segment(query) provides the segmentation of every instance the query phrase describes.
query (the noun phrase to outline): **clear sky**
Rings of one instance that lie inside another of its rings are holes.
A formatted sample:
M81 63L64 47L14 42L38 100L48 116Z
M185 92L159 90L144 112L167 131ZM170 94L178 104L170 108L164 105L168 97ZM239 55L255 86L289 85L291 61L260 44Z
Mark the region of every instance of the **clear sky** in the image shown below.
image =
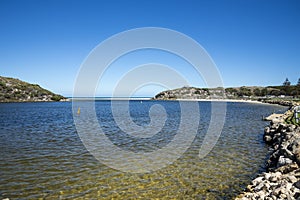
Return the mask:
M91 50L104 40L113 35L129 29L144 27L162 27L172 29L184 33L202 45L210 55L216 64L223 79L224 87L257 85L264 86L282 84L287 76L294 85L300 77L300 1L283 0L279 1L275 0L194 0L171 0L138 0L100 0L94 1L48 0L0 0L0 75L18 78L25 81L38 84L50 90L71 97L75 80L80 66ZM193 79L193 72L186 66L163 52L149 51L141 54L137 53L134 58L144 62L168 60L168 56L181 73L185 73L191 78L191 86L205 87L202 80ZM99 95L109 95L113 80L117 80L117 74L107 72L104 79L103 88L99 91ZM148 87L140 95L151 96L161 89ZM130 63L126 69L133 67Z

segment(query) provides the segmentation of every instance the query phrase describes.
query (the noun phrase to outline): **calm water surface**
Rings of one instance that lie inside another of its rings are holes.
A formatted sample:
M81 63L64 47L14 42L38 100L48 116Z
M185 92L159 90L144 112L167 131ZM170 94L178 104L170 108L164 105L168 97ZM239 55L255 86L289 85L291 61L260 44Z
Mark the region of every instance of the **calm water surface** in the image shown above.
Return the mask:
M216 146L205 158L200 160L198 156L200 146L209 125L211 102L199 102L200 112L200 125L195 139L190 148L183 154L181 158L165 168L151 173L139 174L124 173L110 168L97 161L85 148L76 132L72 114L72 102L60 102L56 103L0 103L0 199L6 198L15 199L167 199L231 199L243 190L253 177L263 169L264 164L268 150L262 140L263 128L267 123L260 120L262 115L267 115L273 112L283 112L287 109L281 106L246 103L227 103L226 121L221 135ZM158 103L165 107L168 118L161 132L150 138L136 140L132 137L128 137L118 127L113 120L110 101L96 101L96 111L99 122L108 137L119 147L132 151L153 151L166 145L174 136L180 120L180 104L175 101L142 101L130 101L130 113L134 122L139 125L145 125L150 122L149 110L152 105ZM125 158L121 158L120 162L126 162Z

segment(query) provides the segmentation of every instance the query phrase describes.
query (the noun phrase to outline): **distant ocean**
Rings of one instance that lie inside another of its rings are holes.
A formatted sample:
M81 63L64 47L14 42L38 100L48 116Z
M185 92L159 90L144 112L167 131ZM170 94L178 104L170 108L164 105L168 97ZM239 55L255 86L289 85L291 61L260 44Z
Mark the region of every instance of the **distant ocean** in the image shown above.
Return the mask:
M69 98L71 100L97 100L95 101L100 100L149 100L153 97L66 97Z
M6 198L15 199L135 199L139 198L146 199L156 198L161 199L231 199L242 191L245 186L263 169L268 150L262 139L264 126L268 123L261 120L261 115L265 116L273 112L284 112L287 108L276 105L231 102L227 103L226 121L221 135L214 149L204 158L200 160L198 156L200 147L209 124L211 107L211 102L198 102L200 109L200 124L194 141L186 152L174 163L162 169L151 173L139 174L126 173L112 169L97 161L86 149L77 134L72 115L72 102L39 102L35 103L0 103L0 199ZM163 147L173 136L180 120L180 106L178 101L153 101L149 100L140 102L141 98L136 101L130 101L130 114L134 122L140 125L144 125L150 123L149 110L152 105L159 104L165 108L168 117L164 127L158 135L149 140L146 145L142 140L131 140L125 137L120 137L122 130L118 128L113 118L111 108L111 101L100 97L101 101L95 101L96 112L100 125L110 139L121 148L131 151L133 146L137 149L143 151L150 151ZM127 162L126 158L121 157L118 162Z

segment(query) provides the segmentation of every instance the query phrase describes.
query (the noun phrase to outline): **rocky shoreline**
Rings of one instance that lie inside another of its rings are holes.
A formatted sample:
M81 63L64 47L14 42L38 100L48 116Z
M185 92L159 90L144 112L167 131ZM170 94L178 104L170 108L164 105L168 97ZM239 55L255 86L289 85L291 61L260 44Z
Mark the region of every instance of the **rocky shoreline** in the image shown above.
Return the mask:
M292 101L284 100L268 99L260 99L259 101L263 103L275 104L285 106L287 106L291 108L294 106L297 106L298 104Z
M272 119L269 126L265 127L264 132L264 141L271 147L271 153L269 158L266 163L266 172L258 175L247 187L244 193L238 196L235 200L262 199L270 200L281 199L300 199L300 127L295 125L285 123L285 119L293 113L293 110L297 104L289 102L288 104L293 106L288 111L280 116L277 116Z

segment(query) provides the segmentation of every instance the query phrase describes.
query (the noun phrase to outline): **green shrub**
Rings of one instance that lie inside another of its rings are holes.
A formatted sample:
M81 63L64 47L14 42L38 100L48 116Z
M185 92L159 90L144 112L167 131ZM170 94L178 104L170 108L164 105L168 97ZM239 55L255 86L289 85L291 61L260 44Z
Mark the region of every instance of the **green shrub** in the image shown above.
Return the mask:
M6 87L6 84L4 82L0 81L0 87L4 87L2 88Z
M63 98L62 97L58 95L55 95L51 97L51 100L55 101L59 101Z

